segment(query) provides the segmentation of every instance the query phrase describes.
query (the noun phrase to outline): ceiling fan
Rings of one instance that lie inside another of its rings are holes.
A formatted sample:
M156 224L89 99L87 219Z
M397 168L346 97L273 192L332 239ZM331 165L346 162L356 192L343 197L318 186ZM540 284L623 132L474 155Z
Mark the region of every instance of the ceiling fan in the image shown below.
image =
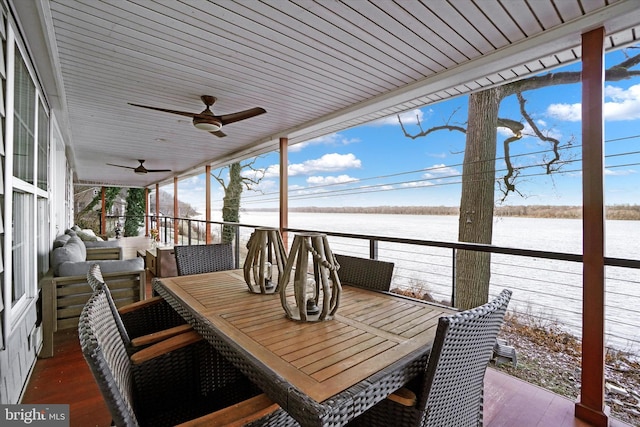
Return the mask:
M140 166L134 167L119 165L107 163L107 165L124 168L131 169L133 169L135 174L142 174L158 172L171 172L171 170L169 169L149 169L145 168L143 164L146 160L137 160L140 162Z
M248 119L267 112L264 108L256 107L250 109L234 113L217 116L213 114L210 108L216 101L216 97L202 94L201 99L206 107L201 113L193 113L173 110L130 103L128 104L134 106L190 117L193 119L193 125L197 128L209 132L218 137L226 137L225 133L221 131L223 126L239 121Z

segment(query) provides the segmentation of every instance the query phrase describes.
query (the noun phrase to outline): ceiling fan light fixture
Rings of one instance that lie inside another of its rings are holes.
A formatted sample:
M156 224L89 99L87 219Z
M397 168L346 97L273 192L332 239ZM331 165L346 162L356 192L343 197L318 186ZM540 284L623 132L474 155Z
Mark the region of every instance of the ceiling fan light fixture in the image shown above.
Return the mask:
M194 126L198 129L208 132L215 132L219 131L222 127L222 125L219 121L210 119L211 118L205 119L199 118L194 116L193 122Z

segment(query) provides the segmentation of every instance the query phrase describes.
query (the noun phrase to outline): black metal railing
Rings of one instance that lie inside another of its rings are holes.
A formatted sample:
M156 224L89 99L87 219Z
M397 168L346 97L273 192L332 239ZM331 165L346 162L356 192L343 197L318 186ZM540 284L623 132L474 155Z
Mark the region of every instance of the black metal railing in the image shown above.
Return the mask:
M326 234L334 252L394 262L395 266L392 288L409 291L420 297L425 293L439 303L455 305L455 262L457 250L467 250L491 253L491 269L490 294L498 294L504 287L515 291L509 308L541 325L557 323L581 337L582 305L582 255L578 254L504 247L470 243L433 241L293 228L287 228L286 232L291 234L314 231ZM639 319L640 309L640 260L606 257L607 274L606 281L607 298L606 307L607 344L618 349L640 353ZM150 218L153 227L158 227L162 244L205 244L206 220L160 216ZM221 240L223 227L228 226L235 228L234 246L236 263L239 267L246 254L246 244L254 228L264 226L210 221L213 243ZM178 239L174 239L176 226L178 230ZM116 223L110 219L108 223Z

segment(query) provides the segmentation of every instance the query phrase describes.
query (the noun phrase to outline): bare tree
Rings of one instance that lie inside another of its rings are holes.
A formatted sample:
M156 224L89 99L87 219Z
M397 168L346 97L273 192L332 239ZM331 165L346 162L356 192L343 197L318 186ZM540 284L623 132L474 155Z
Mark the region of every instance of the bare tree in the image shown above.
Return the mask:
M521 139L524 126L520 121L498 117L500 102L512 95L517 96L523 120L529 124L535 136L551 145L553 156L545 162L546 172L550 174L558 170L561 165L558 148L560 141L543 134L527 112L524 92L550 86L581 82L581 71L551 73L532 77L469 94L467 127L447 124L423 130L419 122L420 133L409 134L398 115L405 136L414 139L442 130L462 132L466 134L466 140L463 169L458 238L461 242L491 244L494 206L495 184L496 180L504 200L511 193L518 192L517 186L518 170L511 161L509 145ZM490 276L490 254L476 251L458 251L456 259L456 278L455 301L458 308L467 309L487 302ZM640 75L640 70L632 70L640 61L639 53L606 70L605 77L607 81L619 81ZM496 179L497 127L507 127L514 133L503 142L507 170L500 180Z
M250 190L257 186L264 176L264 171L256 169L253 166L257 158L255 158L245 163L235 162L226 167L221 169L215 174L211 174L214 179L221 185L225 193L223 200L222 216L224 222L239 222L239 216L241 196L244 189ZM222 242L228 243L233 241L235 234L233 227L224 225L222 235ZM253 171L253 178L242 172L247 170ZM228 170L228 176L225 181L223 173Z

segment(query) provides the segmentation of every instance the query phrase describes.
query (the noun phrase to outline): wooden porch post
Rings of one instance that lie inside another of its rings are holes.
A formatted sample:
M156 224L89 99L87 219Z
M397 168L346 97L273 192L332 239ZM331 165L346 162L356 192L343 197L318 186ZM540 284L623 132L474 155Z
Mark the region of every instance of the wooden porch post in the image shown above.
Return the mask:
M104 186L102 186L101 189L101 221L100 226L101 234L105 235L107 234L106 225L106 190Z
M178 178L176 175L174 178L174 209L173 207L174 213L174 222L173 226L174 232L174 244L178 244L179 233L178 226L179 226L178 221L179 212L178 201Z
M279 141L280 161L280 197L279 215L280 231L282 235L285 248L288 248L288 234L284 232L284 229L288 227L288 138L281 137Z
M211 166L207 164L205 168L206 182L206 190L205 207L206 233L205 244L212 244L211 231L211 223L210 225L211 217Z
M155 195L156 193L155 200L155 207L156 227L159 233L160 231L160 222L159 218L160 210L160 204L159 199L160 197L159 192L160 188L158 183L157 182L155 189Z
M145 217L145 237L149 237L149 214L150 210L149 203L149 189L145 188Z
M582 145L583 167L582 173L583 185L583 294L582 375L580 398L575 407L575 416L597 427L608 425L608 409L604 404L604 362L605 358L604 339L604 325L605 269L604 265L605 247L605 224L604 179L603 114L604 69L604 28L600 27L582 35Z

